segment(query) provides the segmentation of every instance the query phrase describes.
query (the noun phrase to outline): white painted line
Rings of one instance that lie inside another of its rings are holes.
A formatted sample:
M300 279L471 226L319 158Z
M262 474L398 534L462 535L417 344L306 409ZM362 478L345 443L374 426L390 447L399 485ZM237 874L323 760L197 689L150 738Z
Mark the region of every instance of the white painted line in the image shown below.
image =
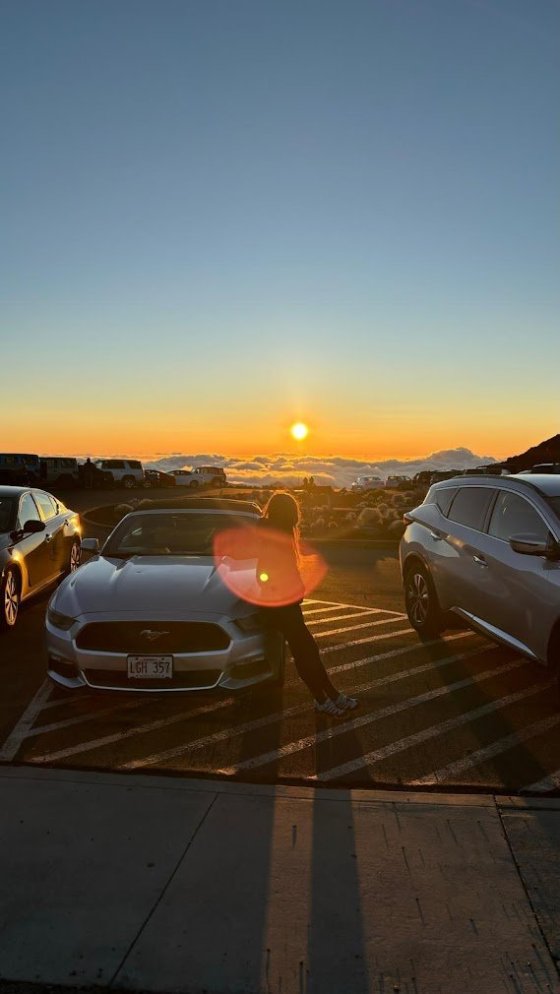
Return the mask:
M322 639L331 636L364 629L380 624L377 622L370 621L362 624L356 624L349 626L314 633L314 639ZM391 619L384 619L383 623L395 622L401 619L389 618ZM405 629L401 629L400 631L415 631L409 626ZM377 636L381 638L386 636Z
M358 611L360 612L349 613L333 616L312 619L311 621L307 622L307 616L304 617L309 627L333 622L341 620L350 620L353 618L362 618L369 614L373 614L377 615L384 612L378 611ZM381 622L370 622L371 624L388 623L397 621L400 619L395 619L392 615Z
M542 779L528 786L523 787L519 793L523 794L530 792L548 792L560 788L560 769L549 774Z
M42 710L43 711L79 702L88 699L88 695L87 688L84 688L84 693L79 693L75 695L68 694L68 696L60 697L56 697L43 705Z
M241 762L233 767L222 769L218 772L227 775L232 775L240 771L251 769L268 764L282 758L315 746L322 742L348 732L368 725L401 712L420 705L490 678L496 675L521 666L528 662L523 659L517 659L506 667L494 668L472 677L425 692L412 698L405 699L372 713L354 718L344 723L331 726L325 730L286 744L279 748ZM431 663L404 672L391 675L353 689L353 695L372 689L424 672L436 666ZM448 665L466 657L480 654L485 650L475 649L468 653L444 658L437 663L438 668Z
M145 724L126 731L105 736L64 749L32 758L29 762L44 763L59 760L130 738L134 736L148 733L194 717L224 708L234 703L233 698L228 699L208 705L202 706L193 710Z
M79 724L105 717L114 713L119 713L139 708L145 705L146 701L135 699L131 701L125 701L107 708L101 710L75 716L45 725L35 725L27 732L26 737L28 739L37 735L45 734Z
M310 599L304 601L304 605L309 604L317 604L332 605L339 608L347 608L356 609L362 607L367 607L364 605L348 604L340 602L323 601ZM406 617L406 613L393 611L383 608L379 608L379 610L389 614L393 614L394 616L403 618Z
M303 612L305 619L318 614L326 614L341 609L344 605L334 604L333 605L326 607L315 608L311 610L304 610ZM381 611L381 609L364 607L364 608L359 609L365 612L370 611L376 612Z
M9 762L14 759L22 743L31 727L47 701L52 690L52 685L49 680L45 679L23 713L20 719L4 743L0 751L0 761Z
M374 660L381 660L405 653L419 651L426 647L444 644L459 639L474 636L474 631L463 632L443 639L436 639L428 641L419 641L395 650L328 668L329 674L343 672ZM401 635L413 633L414 629L404 629L382 636L373 636L336 645L321 649L322 656L332 652L379 640L386 640ZM488 642L483 648L495 648L496 646Z
M455 774L460 773L505 752L530 739L549 730L560 724L560 714L533 723L518 731L495 741L487 746L418 779L409 782L413 785L434 785L444 781L449 777Z
M446 733L517 702L525 699L553 686L553 680L545 683L533 685L527 689L513 693L497 701L489 703L458 716L391 743L386 746L363 755L353 760L335 767L311 777L312 780L325 781L336 779L351 774L364 767L368 767L380 762L390 756L442 735ZM506 668L498 668L496 673L500 672Z

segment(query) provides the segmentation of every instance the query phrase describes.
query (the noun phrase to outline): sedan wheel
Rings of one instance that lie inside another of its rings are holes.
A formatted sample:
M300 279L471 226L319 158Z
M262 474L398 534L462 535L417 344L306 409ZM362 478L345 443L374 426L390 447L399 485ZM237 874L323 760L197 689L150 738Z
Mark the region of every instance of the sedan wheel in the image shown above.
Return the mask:
M70 555L68 567L68 572L72 573L76 571L80 565L81 561L81 545L79 541L75 540L72 545Z
M15 573L12 569L7 569L1 587L1 604L0 627L4 629L12 629L16 623L19 609L20 595L18 579Z
M431 636L438 636L444 627L443 618L438 603L432 580L426 568L421 565L410 567L405 576L405 602L407 614L412 627L422 635Z

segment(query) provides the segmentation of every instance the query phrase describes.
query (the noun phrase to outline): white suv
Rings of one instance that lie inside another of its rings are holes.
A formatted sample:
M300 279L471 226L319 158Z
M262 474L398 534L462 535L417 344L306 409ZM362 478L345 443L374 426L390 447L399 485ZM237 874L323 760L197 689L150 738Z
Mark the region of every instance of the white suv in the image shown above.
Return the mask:
M225 486L227 482L225 472L222 468L216 467L208 467L204 466L189 470L180 469L172 471L172 474L175 478L177 485L184 486L194 489L206 486Z
M131 488L144 485L144 470L141 462L137 460L125 459L103 459L101 460L96 460L96 465L99 469L110 473L113 479L114 483L122 485L127 488Z
M365 492L376 489L383 488L384 486L384 481L378 476L360 476L351 484L351 490L354 492Z

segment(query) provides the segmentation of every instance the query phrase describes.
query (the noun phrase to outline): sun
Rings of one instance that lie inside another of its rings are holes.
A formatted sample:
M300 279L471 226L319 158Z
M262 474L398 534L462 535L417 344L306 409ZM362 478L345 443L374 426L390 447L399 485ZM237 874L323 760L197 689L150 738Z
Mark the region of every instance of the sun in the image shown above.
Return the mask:
M296 441L302 441L308 436L309 432L309 428L305 423L301 422L297 422L292 425L290 429L290 433Z

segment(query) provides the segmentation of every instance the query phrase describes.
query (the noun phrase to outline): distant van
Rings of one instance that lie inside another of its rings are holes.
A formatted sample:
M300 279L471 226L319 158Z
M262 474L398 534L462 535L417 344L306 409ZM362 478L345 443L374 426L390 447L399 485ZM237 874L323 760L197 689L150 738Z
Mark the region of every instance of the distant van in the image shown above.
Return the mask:
M77 460L72 457L49 456L40 458L40 473L42 482L61 486L74 487L78 485L79 481L79 473Z
M0 453L0 483L4 484L24 486L29 485L37 485L40 481L40 461L39 456L35 454L17 453Z
M354 492L365 492L385 487L384 486L384 482L382 478L378 476L358 476L351 486L351 490Z

